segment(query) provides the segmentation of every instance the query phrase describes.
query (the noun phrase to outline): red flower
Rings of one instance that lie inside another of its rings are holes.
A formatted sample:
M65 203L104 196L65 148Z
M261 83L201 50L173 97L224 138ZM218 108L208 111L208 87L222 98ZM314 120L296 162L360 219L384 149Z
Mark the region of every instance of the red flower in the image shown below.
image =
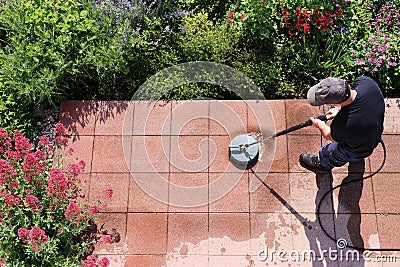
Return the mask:
M27 238L29 238L29 233L30 231L28 229L24 228L19 228L17 234L18 232L18 236L21 240L23 244L27 244L28 243Z
M99 209L97 205L92 205L92 206L88 208L88 212L92 214L97 214L99 210Z
M109 262L108 258L104 257L102 257L99 262L101 267L105 267L109 266L110 262Z
M49 197L56 196L62 199L64 199L67 195L67 191L69 187L68 182L62 170L58 168L52 168L50 171L50 178L47 183L48 185L46 191Z
M234 19L234 15L235 13L231 11L228 13L228 23L229 23Z
M79 205L74 202L70 202L64 214L66 220L71 220L77 217L78 217L82 210L81 209Z
M96 265L94 261L92 260L81 260L82 266L85 267L96 267Z
M112 188L107 188L105 189L104 190L105 194L106 194L105 198L112 198L113 192L114 192Z
M5 196L4 200L9 208L10 207L11 207L15 205L19 205L20 203L20 198L18 196L7 193Z
M310 22L306 22L304 25L304 32L305 34L309 31L311 27L309 23Z
M29 232L30 243L34 251L36 252L40 251L41 244L43 243L47 243L48 239L47 234L46 236L45 231L36 226L34 226Z
M42 207L44 206L39 204L39 199L36 197L32 195L29 195L25 197L25 201L26 205L30 208L32 212L36 211L36 210L44 208Z

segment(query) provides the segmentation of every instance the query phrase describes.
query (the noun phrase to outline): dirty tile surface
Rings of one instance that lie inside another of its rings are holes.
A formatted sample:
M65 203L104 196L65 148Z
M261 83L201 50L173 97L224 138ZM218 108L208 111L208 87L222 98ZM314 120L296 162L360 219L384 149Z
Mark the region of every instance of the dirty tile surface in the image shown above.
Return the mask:
M329 190L343 183L369 175L380 167L383 159L383 148L379 145L374 153L360 165L349 164L335 170L332 175L315 175L302 168L298 161L300 153L317 153L320 146L326 143L317 130L309 127L260 144L258 163L250 170L239 170L229 162L228 145L236 135L247 133L260 138L285 129L322 113L328 107L312 107L304 100L268 100L226 101L210 100L157 102L101 101L64 101L60 107L60 119L67 127L74 153L68 156L66 163L82 159L86 161L84 194L90 200L104 193L105 188L114 188L114 196L100 211L97 226L113 235L112 243L95 247L95 253L109 257L111 266L117 267L200 266L314 266L343 267L347 266L382 267L400 266L400 252L390 251L400 248L400 203L399 199L400 181L399 147L400 139L400 99L387 99L384 136L387 158L381 172L371 178L347 184L329 193ZM383 248L389 251L369 251L368 248ZM365 247L368 251L360 252L357 247Z

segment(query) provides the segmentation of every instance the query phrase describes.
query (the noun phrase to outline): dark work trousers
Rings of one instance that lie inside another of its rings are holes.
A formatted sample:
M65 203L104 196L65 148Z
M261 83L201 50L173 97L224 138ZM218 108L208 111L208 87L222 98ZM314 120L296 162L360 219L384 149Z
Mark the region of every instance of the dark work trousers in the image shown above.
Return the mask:
M321 167L326 170L329 170L335 167L339 167L344 165L348 162L357 162L363 159L364 158L356 157L353 153L346 149L344 145L341 143L336 142L332 142L322 147L319 152L319 159Z

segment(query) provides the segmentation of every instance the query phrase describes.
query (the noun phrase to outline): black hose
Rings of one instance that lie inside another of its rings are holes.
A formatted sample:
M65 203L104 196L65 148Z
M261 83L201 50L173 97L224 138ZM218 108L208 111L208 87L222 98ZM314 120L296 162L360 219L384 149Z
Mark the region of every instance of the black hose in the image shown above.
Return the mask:
M381 139L381 143L383 150L383 160L380 166L377 170L370 174L361 178L349 181L344 182L332 188L325 193L320 200L316 212L319 224L323 232L332 240L336 242L338 242L338 240L330 235L324 227L321 221L320 213L320 209L323 201L326 197L336 189L354 182L362 181L371 177L380 172L384 165L386 160L386 148L384 143ZM400 248L371 248L359 247L347 244L346 247L361 251L367 251L365 250L372 251L400 251Z

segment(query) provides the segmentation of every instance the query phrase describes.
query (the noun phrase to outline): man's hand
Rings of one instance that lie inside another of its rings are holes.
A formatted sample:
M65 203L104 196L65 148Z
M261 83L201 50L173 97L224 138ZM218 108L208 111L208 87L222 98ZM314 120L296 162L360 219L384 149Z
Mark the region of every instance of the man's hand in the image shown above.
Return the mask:
M329 119L331 119L335 117L341 109L341 106L335 106L331 108L327 113Z
M313 124L312 125L313 127L318 128L321 132L322 136L327 140L331 141L335 141L332 138L331 134L331 130L330 126L329 126L324 122L318 119L312 117L310 118Z

